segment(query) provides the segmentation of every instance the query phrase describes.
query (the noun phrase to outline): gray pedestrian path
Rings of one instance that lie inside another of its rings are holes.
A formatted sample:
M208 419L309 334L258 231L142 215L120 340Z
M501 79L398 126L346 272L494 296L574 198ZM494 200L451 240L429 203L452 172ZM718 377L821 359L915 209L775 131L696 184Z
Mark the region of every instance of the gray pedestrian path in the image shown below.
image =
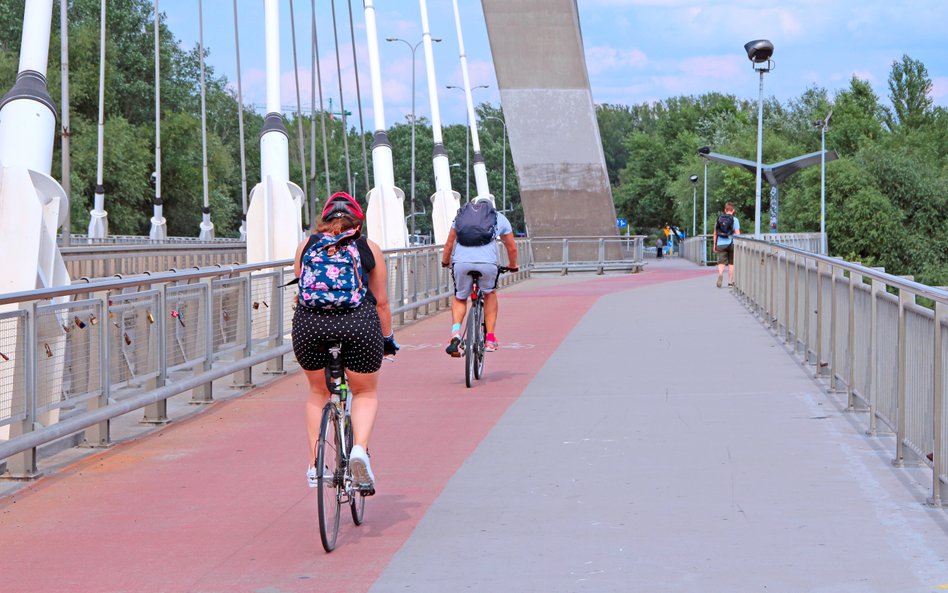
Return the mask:
M948 591L948 512L926 506L930 470L891 468L892 436L867 437L865 414L845 412L839 396L830 394L729 291L714 288L712 276L638 288L601 297L450 482L371 590L375 593L469 591L496 592L810 592L833 593Z

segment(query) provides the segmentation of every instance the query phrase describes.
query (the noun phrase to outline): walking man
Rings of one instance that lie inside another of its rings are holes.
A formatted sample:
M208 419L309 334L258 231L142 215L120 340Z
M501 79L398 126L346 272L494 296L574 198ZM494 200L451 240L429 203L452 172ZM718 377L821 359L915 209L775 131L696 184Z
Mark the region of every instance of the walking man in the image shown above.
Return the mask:
M722 288L724 270L727 266L729 288L734 285L734 254L733 235L740 235L740 225L738 220L734 215L735 209L733 203L727 202L724 208L724 213L719 216L714 227L713 242L714 250L717 254L718 262L718 276L716 284L718 288Z

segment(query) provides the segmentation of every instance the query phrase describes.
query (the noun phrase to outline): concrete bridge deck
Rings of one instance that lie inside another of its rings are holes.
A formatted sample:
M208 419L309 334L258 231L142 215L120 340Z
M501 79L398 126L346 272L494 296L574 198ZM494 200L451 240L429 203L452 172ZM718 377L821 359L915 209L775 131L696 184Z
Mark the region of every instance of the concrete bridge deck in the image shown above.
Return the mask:
M96 593L174 592L215 593L454 591L567 592L932 592L948 590L948 513L925 506L930 469L890 467L888 436L866 437L864 416L843 411L845 403L812 377L728 290L715 289L713 272L676 260L661 260L634 276L539 277L504 291L498 335L507 347L488 356L485 379L469 390L464 387L462 364L440 351L450 322L445 313L400 331L398 360L384 368L381 415L371 449L380 493L368 502L364 526L354 527L345 515L336 552L322 552L315 520L315 492L305 487L304 380L298 372L237 399L216 403L188 419L81 459L0 499L0 590L11 593L74 591Z

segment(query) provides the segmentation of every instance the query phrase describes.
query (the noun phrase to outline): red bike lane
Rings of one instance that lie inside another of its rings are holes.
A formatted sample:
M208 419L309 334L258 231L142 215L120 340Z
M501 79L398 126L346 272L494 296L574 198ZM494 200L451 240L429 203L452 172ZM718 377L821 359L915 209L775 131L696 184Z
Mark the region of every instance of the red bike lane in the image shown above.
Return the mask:
M379 493L367 501L365 523L357 528L344 513L336 549L331 555L323 552L316 525L315 492L305 486L304 470L307 459L302 414L306 383L299 372L235 399L214 404L211 408L141 439L120 444L86 458L0 501L0 590L10 593L79 591L92 593L366 591L411 533L442 489L594 302L604 294L710 274L708 270L675 267L633 275L560 279L545 277L502 291L498 335L504 348L487 356L484 379L466 389L462 362L442 353L450 322L446 313L399 330L397 338L403 347L395 362L384 364L380 390L380 412L371 450Z

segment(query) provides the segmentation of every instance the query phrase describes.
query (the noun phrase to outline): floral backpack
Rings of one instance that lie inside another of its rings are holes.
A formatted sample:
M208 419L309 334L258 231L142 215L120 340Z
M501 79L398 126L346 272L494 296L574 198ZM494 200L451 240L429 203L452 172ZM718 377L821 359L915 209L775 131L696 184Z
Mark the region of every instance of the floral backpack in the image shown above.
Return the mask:
M317 309L351 309L357 307L363 301L366 294L366 288L362 280L362 270L360 254L353 238L357 231L353 229L337 235L320 234L318 239L303 252L301 259L301 272L298 301L305 306Z

